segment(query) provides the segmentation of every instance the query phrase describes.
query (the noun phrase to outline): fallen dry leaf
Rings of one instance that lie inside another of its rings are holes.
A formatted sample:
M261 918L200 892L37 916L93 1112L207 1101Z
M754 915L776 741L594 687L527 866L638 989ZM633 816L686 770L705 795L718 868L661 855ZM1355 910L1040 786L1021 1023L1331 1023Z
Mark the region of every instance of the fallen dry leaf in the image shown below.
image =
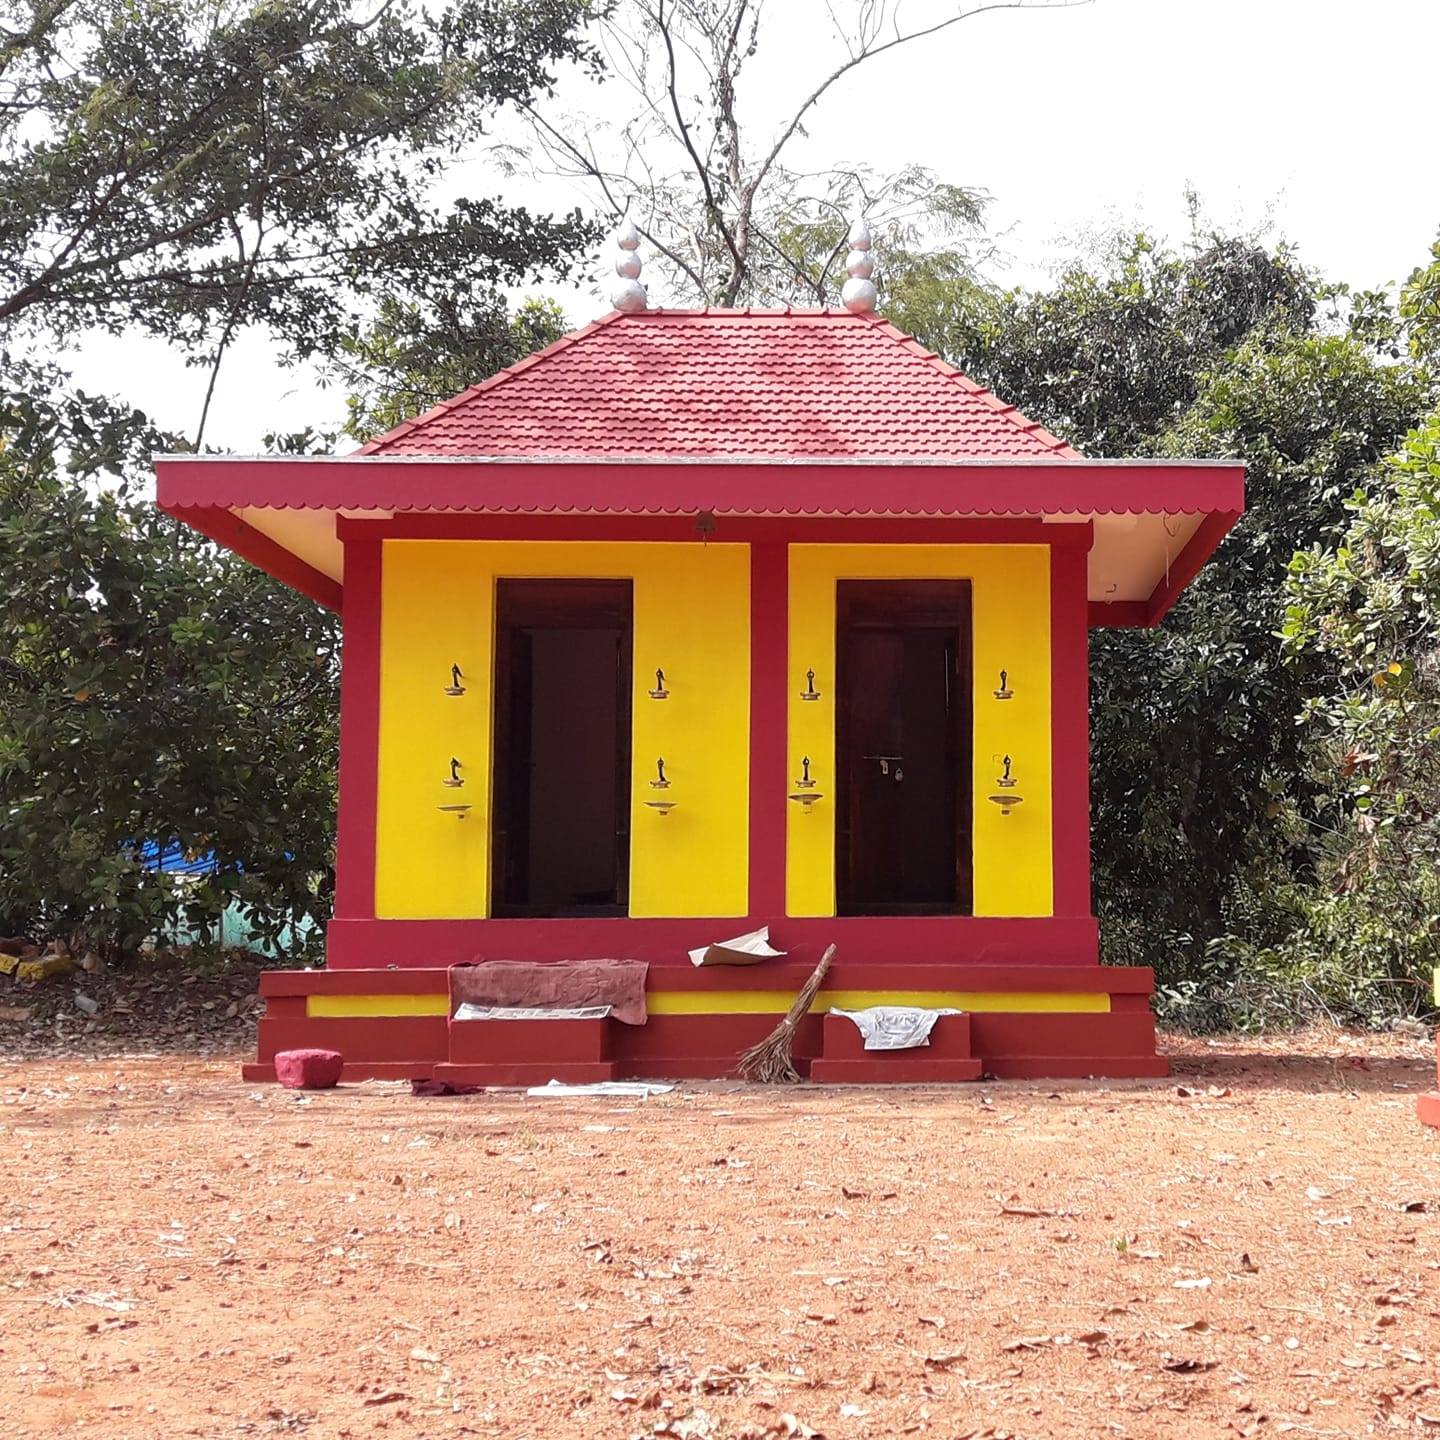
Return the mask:
M396 1389L388 1389L372 1396L366 1397L362 1403L366 1406L380 1406L411 1398L407 1393Z
M928 1366L939 1369L943 1369L966 1360L965 1352L938 1352L937 1353L924 1356L924 1363Z
M1163 1369L1169 1372L1179 1374L1192 1374L1205 1372L1217 1368L1218 1362L1189 1358L1167 1357L1162 1364Z

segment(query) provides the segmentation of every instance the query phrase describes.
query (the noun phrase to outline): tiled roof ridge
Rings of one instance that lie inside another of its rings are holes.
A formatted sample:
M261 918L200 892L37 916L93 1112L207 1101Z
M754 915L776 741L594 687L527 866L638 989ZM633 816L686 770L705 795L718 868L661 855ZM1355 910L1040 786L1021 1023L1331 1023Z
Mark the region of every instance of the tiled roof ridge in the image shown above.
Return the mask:
M617 323L645 324L672 319L820 319L834 317L871 326L958 387L1057 458L1083 458L1078 451L939 355L880 315L854 313L838 307L706 307L695 308L655 308L633 315L616 310L563 337L371 440L354 453L364 455L383 453L391 444L445 414L466 405Z

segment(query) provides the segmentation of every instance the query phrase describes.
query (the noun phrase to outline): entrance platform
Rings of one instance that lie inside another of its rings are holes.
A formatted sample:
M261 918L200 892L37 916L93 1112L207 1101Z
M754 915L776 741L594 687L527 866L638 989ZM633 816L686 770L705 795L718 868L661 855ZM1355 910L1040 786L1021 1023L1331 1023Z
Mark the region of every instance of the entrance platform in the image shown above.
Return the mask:
M727 1078L735 1075L739 1054L768 1035L811 972L814 960L792 958L753 967L697 969L685 963L651 964L647 978L647 1021L642 1027L612 1021L454 1021L448 966L269 971L260 978L265 1003L257 1059L244 1070L246 1080L274 1079L273 1058L278 1051L313 1046L335 1049L345 1057L345 1079L450 1079L461 1083L540 1084L548 1080ZM811 1011L795 1032L795 1067L818 1081L862 1078L859 1072L832 1069L861 1063L865 1080L919 1083L984 1075L1002 1079L1165 1076L1167 1060L1156 1054L1152 970L1081 964L1072 965L835 961ZM858 1049L858 1034L848 1022L827 1022L830 1008L856 1009L885 1004L923 1006L964 1011L964 1055L935 1048L930 1060L964 1062L955 1073L910 1073L925 1062L923 1051L875 1058ZM854 1055L843 1033L827 1034L826 1026L843 1023L855 1036Z

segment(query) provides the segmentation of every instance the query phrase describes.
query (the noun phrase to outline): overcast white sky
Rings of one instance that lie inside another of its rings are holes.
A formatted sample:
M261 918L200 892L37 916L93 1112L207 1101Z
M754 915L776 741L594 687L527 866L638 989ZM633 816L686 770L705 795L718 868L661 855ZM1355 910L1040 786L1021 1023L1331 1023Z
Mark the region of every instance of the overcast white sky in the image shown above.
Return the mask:
M1435 159L1440 123L1432 69L1440 49L1440 2L1429 0L1096 0L1091 6L1058 12L997 12L973 18L936 39L865 65L828 97L790 163L807 168L854 161L885 171L914 161L993 195L990 227L1003 235L1008 258L996 279L1034 284L1096 229L1144 227L1167 238L1186 235L1185 187L1197 189L1210 219L1297 243L1305 260L1360 287L1394 284L1421 262L1440 228L1440 183ZM334 422L343 408L339 395L318 390L308 372L281 369L268 342L252 335L227 360L207 441L251 453L267 431ZM205 380L153 342L101 337L88 341L74 368L88 387L121 392L167 424L193 431ZM772 27L751 82L756 105L794 96L829 57L822 0L772 0ZM451 181L470 193L496 193L549 208L567 208L579 198L558 184L517 186L478 158L458 169ZM577 326L607 309L592 284L559 297ZM911 0L915 17L939 12L939 3Z

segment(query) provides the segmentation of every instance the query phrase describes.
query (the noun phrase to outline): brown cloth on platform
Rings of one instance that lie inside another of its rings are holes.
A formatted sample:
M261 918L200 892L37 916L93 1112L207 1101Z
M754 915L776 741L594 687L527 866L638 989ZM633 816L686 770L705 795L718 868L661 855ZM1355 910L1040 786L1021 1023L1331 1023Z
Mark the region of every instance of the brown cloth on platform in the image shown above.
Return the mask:
M531 962L492 961L450 966L449 979L452 1012L461 1003L489 1006L567 1009L590 1005L610 1005L614 1019L630 1025L644 1025L647 1018L645 991L648 964L642 961L605 959L539 963Z

